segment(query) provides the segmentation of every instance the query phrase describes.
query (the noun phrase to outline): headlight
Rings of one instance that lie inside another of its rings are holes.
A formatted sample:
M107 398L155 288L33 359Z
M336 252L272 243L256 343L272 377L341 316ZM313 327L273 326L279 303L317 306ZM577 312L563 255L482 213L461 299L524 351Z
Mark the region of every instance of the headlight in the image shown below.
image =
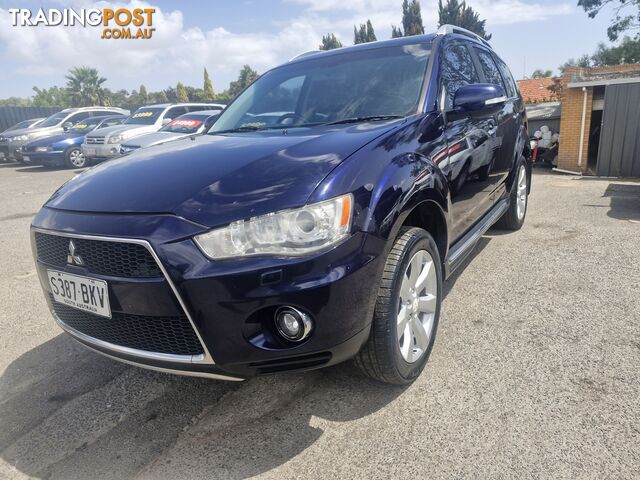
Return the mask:
M29 139L29 136L27 135L22 135L18 136L15 136L10 138L10 141L25 141Z
M297 256L305 255L326 248L339 242L349 234L351 224L353 205L352 195L348 194L334 199L306 206L298 209L283 211L232 223L226 227L216 229L194 237L195 242L205 255L211 259L221 259L254 255Z
M120 143L124 138L124 136L122 135L116 135L114 136L109 138L108 141L109 144L113 144Z

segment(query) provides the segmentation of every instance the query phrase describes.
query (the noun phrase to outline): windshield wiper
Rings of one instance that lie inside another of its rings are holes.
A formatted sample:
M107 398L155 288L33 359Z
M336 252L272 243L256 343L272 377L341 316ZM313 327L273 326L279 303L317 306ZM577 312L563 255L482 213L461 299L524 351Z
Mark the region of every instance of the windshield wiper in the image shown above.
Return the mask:
M209 134L234 133L232 132L258 131L267 129L263 126L249 125L244 125L246 126L242 126L230 129L209 132Z
M348 118L327 123L323 125L333 125L351 123L355 123L368 121L387 120L393 119L404 118L399 115L371 115L369 116L364 116Z

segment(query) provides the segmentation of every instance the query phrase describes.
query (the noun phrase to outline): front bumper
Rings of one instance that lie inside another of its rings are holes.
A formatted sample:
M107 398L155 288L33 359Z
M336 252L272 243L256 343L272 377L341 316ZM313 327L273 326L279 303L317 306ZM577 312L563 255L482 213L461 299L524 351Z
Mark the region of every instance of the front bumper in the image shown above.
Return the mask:
M258 258L217 262L207 260L192 241L192 236L203 231L202 227L172 216L79 215L44 208L34 220L32 239L39 277L52 313L61 309L51 299L46 273L49 268L106 280L109 285L109 296L114 316L123 314L155 319L185 313L203 348L201 355L173 356L119 345L75 329L58 316L60 325L77 339L103 354L144 367L191 375L240 379L260 374L317 368L338 363L355 355L368 337L380 272L380 254L384 246L379 239L359 233L330 251L305 259ZM36 232L68 237L124 241L144 245L161 267L162 277L153 279L125 278L97 273L71 265L51 266L38 253L35 240ZM310 314L315 322L313 334L304 343L293 345L279 340L273 329L273 312L281 305L291 305Z
M37 164L51 166L60 166L64 165L64 152L62 151L39 152L22 149L21 153L23 161L30 164Z
M6 142L0 143L0 154L3 154L5 158L22 159L21 148L27 142L23 141L14 141L10 142Z
M120 152L121 144L89 144L83 143L81 147L83 153L86 158L93 160L106 160L116 158L121 156Z

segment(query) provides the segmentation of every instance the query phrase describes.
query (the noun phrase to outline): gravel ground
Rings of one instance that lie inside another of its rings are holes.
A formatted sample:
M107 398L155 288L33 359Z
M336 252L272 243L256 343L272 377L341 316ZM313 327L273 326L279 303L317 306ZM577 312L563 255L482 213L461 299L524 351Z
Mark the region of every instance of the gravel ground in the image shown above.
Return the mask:
M391 388L365 379L349 364L311 373L258 378L238 384L172 376L129 367L92 353L61 333L49 315L35 274L28 238L29 221L48 196L75 172L0 164L0 189L3 198L0 216L0 393L0 478L102 479L261 478L526 478L631 478L640 476L640 183L585 179L536 172L527 223L516 233L492 231L482 239L468 264L448 283L437 340L430 362L421 377L409 388Z

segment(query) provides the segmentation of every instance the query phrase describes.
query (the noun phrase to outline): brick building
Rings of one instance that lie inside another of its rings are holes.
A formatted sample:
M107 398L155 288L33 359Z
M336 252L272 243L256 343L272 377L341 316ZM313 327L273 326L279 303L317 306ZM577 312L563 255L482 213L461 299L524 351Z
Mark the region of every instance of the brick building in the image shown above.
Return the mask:
M640 177L640 64L631 64L594 68L571 68L566 70L561 80L560 98L562 102L560 128L561 137L557 168L579 173L618 177Z

